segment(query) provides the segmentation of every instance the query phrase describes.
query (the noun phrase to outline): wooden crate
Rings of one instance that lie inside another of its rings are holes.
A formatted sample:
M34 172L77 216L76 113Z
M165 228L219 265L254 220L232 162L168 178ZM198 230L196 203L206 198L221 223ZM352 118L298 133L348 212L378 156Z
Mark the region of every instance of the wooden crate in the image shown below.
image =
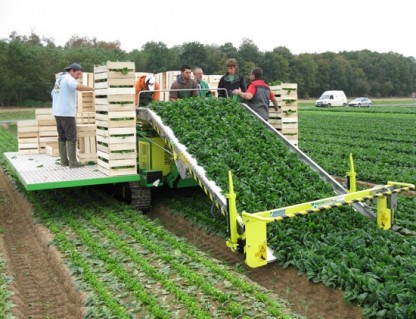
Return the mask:
M18 138L29 138L38 137L38 124L37 120L24 120L20 121L17 121L17 130Z
M17 122L18 147L18 152L22 154L39 154L39 139L38 124L36 120L23 120Z
M95 124L77 124L77 157L78 161L84 164L88 162L97 162L97 156L96 133L96 128Z
M135 111L136 107L135 103L134 94L119 94L115 95L100 96L95 98L95 112L128 111Z
M98 170L104 174L108 176L120 176L137 174L137 168L132 166L124 167L126 166L118 166L120 167L114 166L110 166L106 164L102 165L98 162Z
M83 153L81 152L77 149L76 153L77 157L77 161L81 163L81 164L96 163L97 163L97 154L95 153Z
M77 91L77 112L93 112L95 111L94 102L95 97L94 96L94 92L90 92L86 91L87 92L81 91Z
M136 143L136 127L128 127L106 128L106 129L98 127L96 133L97 141L107 144L128 143Z
M113 127L117 128L118 127L136 127L136 111L116 112L117 111L111 112L106 112L96 112L96 126L99 127L109 128Z
M76 123L77 125L84 124L95 124L95 112L78 112L76 115Z
M47 142L45 148L45 153L50 156L55 157L59 157L59 151L58 142Z
M119 80L127 79L131 79L131 81L134 85L136 77L135 71L135 67L134 62L112 62L108 61L105 65L97 66L94 67L94 77L95 85L99 84L97 83L107 82L112 85L115 83L120 83Z
M56 127L56 121L53 115L52 114L52 108L41 108L35 110L35 117L38 122L38 125L41 126L51 126L55 125Z
M82 73L81 84L82 84L86 86L93 87L94 87L94 73L84 72Z

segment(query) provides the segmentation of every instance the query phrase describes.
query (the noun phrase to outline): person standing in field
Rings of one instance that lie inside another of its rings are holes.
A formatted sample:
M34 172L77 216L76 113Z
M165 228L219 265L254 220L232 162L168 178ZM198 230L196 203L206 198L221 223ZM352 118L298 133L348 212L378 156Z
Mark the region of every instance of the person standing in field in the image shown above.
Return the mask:
M144 75L140 77L136 80L135 89L135 105L142 107L148 105L151 101L160 101L160 91L159 93L160 88L159 83L155 82L155 77L151 74L147 74L149 75ZM139 95L140 91L151 91L149 92L143 92Z
M212 94L210 90L209 91L209 86L207 82L203 80L202 81L203 72L202 68L198 67L195 67L193 72L194 78L198 85L199 91L199 96L202 97L212 97Z
M173 82L170 89L173 90L188 89L184 91L170 91L169 98L170 101L175 101L178 99L182 99L192 97L198 97L198 85L196 81L191 78L191 67L186 64L181 66L181 74L177 78L176 82Z
M77 100L76 91L93 91L94 87L89 87L81 84L76 80L82 76L82 66L76 63L74 63L65 68L65 72L57 78L54 87L51 92L52 100L52 112L56 120L58 135L58 140L59 152L61 160L61 166L68 166L71 168L75 168L84 166L76 160L76 143L77 139L76 124L76 106Z
M232 91L238 89L245 93L247 87L243 76L242 76L236 72L237 66L237 61L234 59L229 59L226 64L227 68L227 73L222 76L219 82L218 87L218 96L221 97L226 98L227 94L225 90L228 92L228 98L233 98Z
M250 74L250 78L251 82L249 84L246 92L242 92L241 89L236 89L232 91L232 94L239 96L245 100L248 106L262 117L267 122L269 118L269 100L272 102L277 112L278 109L278 103L276 98L271 91L269 86L264 82L263 77L263 70L257 67L252 70Z

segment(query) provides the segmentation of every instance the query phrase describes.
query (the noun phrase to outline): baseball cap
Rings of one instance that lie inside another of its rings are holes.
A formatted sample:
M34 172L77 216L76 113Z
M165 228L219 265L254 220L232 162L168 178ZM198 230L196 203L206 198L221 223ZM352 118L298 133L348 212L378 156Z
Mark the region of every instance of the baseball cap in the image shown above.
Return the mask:
M81 65L76 63L72 63L72 64L66 67L65 70L67 71L71 70L71 69L76 71L80 70L84 70L83 69Z
M147 75L145 79L145 83L149 90L152 91L155 89L155 79L153 75L149 74L150 75Z

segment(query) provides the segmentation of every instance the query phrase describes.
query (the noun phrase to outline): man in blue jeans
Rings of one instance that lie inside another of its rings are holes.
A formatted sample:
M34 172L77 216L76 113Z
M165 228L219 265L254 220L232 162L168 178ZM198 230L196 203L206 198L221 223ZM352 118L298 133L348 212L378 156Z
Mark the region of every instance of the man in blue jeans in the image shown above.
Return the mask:
M82 76L82 66L76 63L74 63L65 68L65 72L57 79L51 94L53 102L52 105L52 112L55 117L57 125L58 137L59 152L61 160L61 166L68 166L71 168L75 168L83 166L76 160L76 143L77 139L76 124L76 91L92 91L95 89L78 83L77 79Z

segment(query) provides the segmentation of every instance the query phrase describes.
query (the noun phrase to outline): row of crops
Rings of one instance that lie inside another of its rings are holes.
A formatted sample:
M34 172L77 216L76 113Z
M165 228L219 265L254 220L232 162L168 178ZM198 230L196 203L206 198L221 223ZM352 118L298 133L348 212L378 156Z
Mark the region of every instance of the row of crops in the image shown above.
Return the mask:
M321 282L327 286L343 288L346 299L364 306L364 314L371 318L416 318L416 236L405 237L392 231L381 231L373 222L346 207L270 225L268 229L268 244L275 250L278 262L287 267L292 265L314 282ZM223 190L227 189L227 172L232 169L237 195L238 209L253 212L280 207L329 196L331 192L330 187L322 182L317 175L297 159L271 134L237 104L227 101L205 101L196 99L191 101L179 101L174 104L160 103L151 106L207 171L208 176L218 184ZM384 136L388 133L396 134L394 138L406 141L407 134L391 128L399 123L405 123L409 129L412 120L403 114L398 116L400 120L384 134L378 132L377 136ZM402 219L403 225L410 228L416 221L413 202L408 201L406 220ZM333 121L313 118L316 113L310 112L310 126L317 125L315 136L325 136L318 128ZM349 153L348 144L344 145L350 138L338 139L337 150ZM413 169L402 171L399 180L412 175ZM347 169L345 160L341 166L343 175ZM328 155L324 154L319 158L318 163ZM333 124L331 132L337 131ZM362 129L366 127L364 118ZM407 177L403 181L412 182ZM343 115L334 112L334 116ZM356 133L354 128L349 133ZM396 161L400 165L400 158Z
M169 233L162 227L126 205L122 204L97 188L75 189L27 193L28 197L33 204L35 217L53 233L54 239L51 243L61 251L73 277L76 281L78 288L88 293L86 318L292 318L296 315L289 315L277 297L216 261ZM0 126L0 153L16 149L16 139ZM0 161L5 165L3 156Z
M349 153L353 153L359 180L377 183L384 183L388 180L394 180L412 183L416 183L416 166L415 162L416 150L416 107L379 107L369 109L339 108L327 110L307 108L302 110L299 115L299 121L301 145L302 150L315 160L326 170L333 175L344 176Z

